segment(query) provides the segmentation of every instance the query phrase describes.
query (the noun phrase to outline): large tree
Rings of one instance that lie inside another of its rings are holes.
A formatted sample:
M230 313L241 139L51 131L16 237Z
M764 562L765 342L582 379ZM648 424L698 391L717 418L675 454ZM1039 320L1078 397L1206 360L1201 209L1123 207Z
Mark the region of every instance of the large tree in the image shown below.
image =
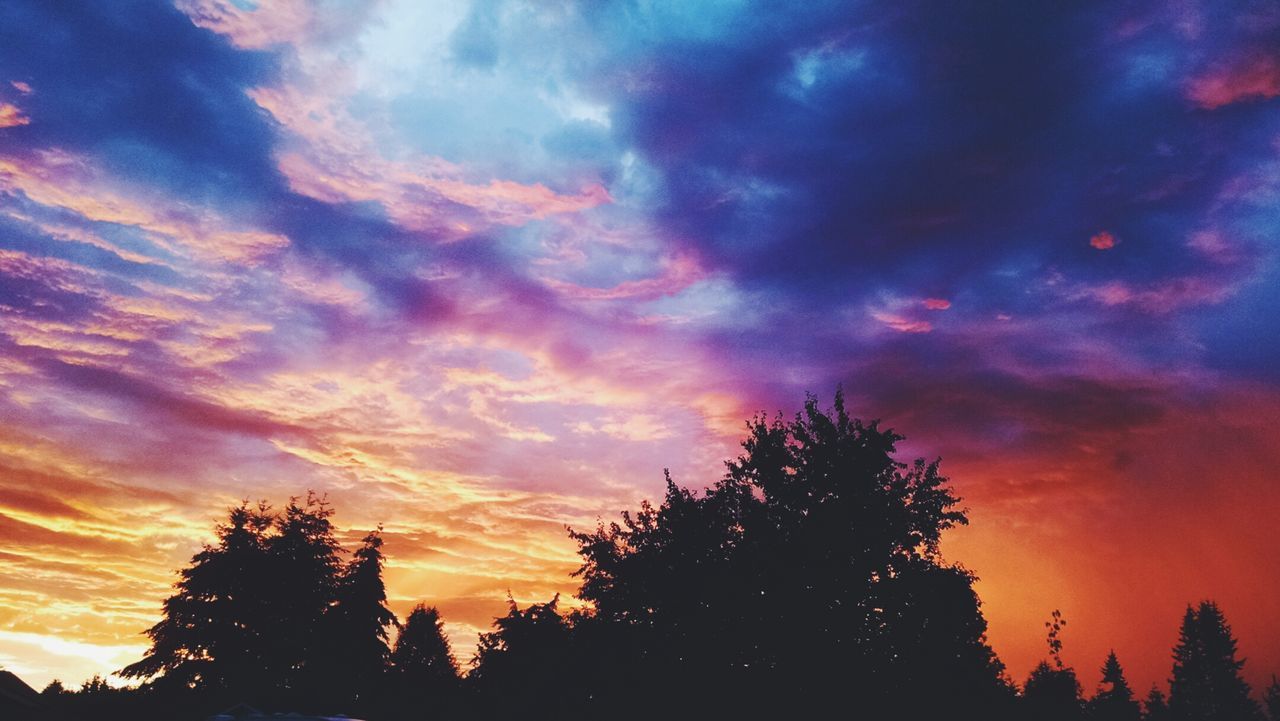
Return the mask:
M770 703L791 714L802 706L859 708L873 715L883 709L918 716L953 708L976 714L1000 705L1008 691L1000 665L985 640L985 625L968 571L943 563L938 550L943 531L968 521L937 462L902 463L893 458L900 435L850 417L838 392L832 413L824 412L812 396L793 420L754 418L740 457L727 463L726 476L699 495L668 480L665 499L591 532L574 533L582 556L580 597L595 605L580 631L597 624L626 661L606 663L601 652L592 657L599 677L636 679L657 703L686 704L685 709L718 713L762 712ZM698 680L696 688L668 682L674 678Z
M387 627L395 622L385 603L380 536L371 534L345 567L331 518L333 510L323 498L309 492L305 500L293 499L277 514L264 503L231 508L227 522L217 527L217 543L204 547L180 573L174 594L164 602L163 619L147 632L152 644L142 659L120 671L123 676L148 680L148 687L190 706L189 693L195 693L198 705L211 708L241 701L273 708L341 711L372 689L387 660Z
M1213 601L1204 601L1197 607L1188 607L1181 626L1178 643L1175 647L1173 673L1170 685L1169 706L1172 717L1178 721L1254 721L1262 718L1260 710L1249 695L1250 689L1240 673L1245 661L1237 658L1237 643L1221 609Z
M214 695L234 689L252 697L261 692L266 682L268 649L270 645L271 609L261 590L269 585L273 570L266 552L269 531L275 520L265 502L253 507L246 502L230 510L227 522L217 527L217 544L207 545L193 557L190 566L180 571L175 593L163 603L163 619L146 631L152 645L141 660L124 668L119 674L127 678L159 678L163 687L196 690Z

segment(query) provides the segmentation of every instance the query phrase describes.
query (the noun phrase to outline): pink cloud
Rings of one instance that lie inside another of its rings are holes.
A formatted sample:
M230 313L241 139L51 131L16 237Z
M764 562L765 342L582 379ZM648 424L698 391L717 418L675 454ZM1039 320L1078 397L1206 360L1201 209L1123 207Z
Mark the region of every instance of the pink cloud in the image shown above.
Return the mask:
M1185 307L1220 303L1234 295L1237 286L1217 278L1187 276L1167 280L1143 286L1138 286L1119 280L1097 285L1089 285L1078 287L1067 296L1072 299L1089 299L1106 306L1131 306L1150 313L1159 314L1168 313Z
M14 80L9 83L10 85L24 95L30 95L33 91L32 87L27 83L22 81Z
M1243 101L1264 100L1280 96L1280 62L1272 55L1254 55L1229 64L1217 66L1189 81L1186 89L1188 98L1202 108L1213 109Z
M879 322L896 331L906 333L927 333L933 331L933 325L926 321L912 320L899 315L880 311L876 311L871 314Z
M952 305L950 301L946 299L936 298L926 298L923 302L923 306L929 310L940 311L949 309Z
M607 190L600 183L590 183L574 194L557 193L541 183L525 184L499 178L480 183L468 178L464 168L440 158L418 154L399 159L387 159L373 144L377 133L348 113L339 98L291 87L259 88L249 91L250 97L291 132L287 149L277 154L277 164L295 192L328 202L377 202L396 223L410 230L429 231L444 239L466 236L488 224L517 225L559 214L573 213L613 202Z
M586 300L614 300L625 299L650 300L679 293L707 276L695 257L687 254L679 254L672 258L663 259L661 274L654 277L624 282L609 288L591 288L549 278L544 282L559 293L570 298Z
M229 0L178 0L175 5L192 20L193 24L228 37L235 46L248 49L262 49L275 45L288 43L296 44L305 38L308 30L315 21L311 6L303 0L271 0L249 10Z

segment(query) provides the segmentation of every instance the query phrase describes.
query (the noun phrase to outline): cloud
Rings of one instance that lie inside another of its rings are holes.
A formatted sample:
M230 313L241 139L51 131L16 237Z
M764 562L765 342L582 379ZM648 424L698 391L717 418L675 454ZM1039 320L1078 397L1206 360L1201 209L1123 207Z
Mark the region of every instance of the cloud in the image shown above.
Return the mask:
M23 114L20 108L10 103L6 103L0 102L0 128L8 128L21 126L30 124L30 118Z
M1205 109L1212 110L1236 103L1252 101L1263 101L1280 96L1280 59L1272 55L1260 55L1245 56L1225 66L1220 66L1191 79L1187 86L1188 97L1199 106Z
M1110 232L1104 230L1097 233L1090 237L1089 243L1092 248L1099 250L1109 250L1115 247L1118 241Z

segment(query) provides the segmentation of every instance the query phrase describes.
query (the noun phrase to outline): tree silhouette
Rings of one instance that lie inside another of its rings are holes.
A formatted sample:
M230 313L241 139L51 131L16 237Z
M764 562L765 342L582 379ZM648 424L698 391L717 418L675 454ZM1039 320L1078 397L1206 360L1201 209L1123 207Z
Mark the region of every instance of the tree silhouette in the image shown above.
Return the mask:
M390 684L391 704L400 718L434 717L427 709L450 709L456 701L459 684L459 670L443 627L443 622L437 609L419 604L411 612L402 626L391 655L391 679Z
M1179 721L1251 721L1262 718L1259 707L1249 696L1249 687L1240 674L1245 660L1236 658L1237 644L1222 612L1213 601L1204 601L1196 608L1188 607L1181 626L1178 643L1175 647L1173 673L1170 685L1169 708L1173 718Z
M901 435L851 418L837 392L833 413L822 412L813 396L793 421L752 419L740 458L727 463L727 475L700 495L676 485L668 476L664 502L622 514L622 521L574 535L583 558L579 596L595 607L574 629L610 639L607 645L626 649L608 677L632 678L658 702L693 712L758 714L774 703L778 714L855 705L869 713L927 714L937 706L981 713L1009 696L1001 665L989 648L970 573L941 563L937 544L944 529L968 522L937 463L902 464L892 457ZM668 682L671 678L698 679L696 690ZM926 679L943 693L920 693Z
M267 681L267 661L271 623L268 600L261 595L273 572L266 555L266 535L274 520L265 502L252 507L246 502L230 510L228 521L217 527L217 546L206 546L194 556L189 567L180 571L175 594L163 602L163 619L146 632L152 644L142 660L125 667L119 674L126 678L160 678L168 688L198 690L212 696L234 689L252 697L258 695Z
M1170 721L1172 717L1169 710L1165 696L1154 684L1143 704L1143 715L1142 717L1144 721Z
M337 598L341 565L340 547L335 537L331 518L333 511L325 498L309 491L304 503L293 497L276 521L276 534L268 537L266 547L272 572L269 581L261 591L271 611L267 671L277 685L279 702L295 707L308 707L313 699L311 694L322 679L313 663L327 611Z
M1099 690L1090 701L1088 705L1088 717L1095 721L1137 721L1141 716L1140 708L1124 675L1123 670L1113 649L1109 654L1101 670L1102 680Z
M566 619L558 612L559 594L549 601L521 610L513 598L509 598L509 612L494 621L494 631L481 634L468 682L480 698L480 717L486 718L525 713L547 716L580 708L581 699L579 689L568 672L571 668L570 627Z
M339 577L334 602L327 608L315 658L318 666L314 679L320 684L315 691L329 701L329 709L367 709L378 691L390 661L389 629L399 623L386 604L386 593L382 575L384 559L381 550L383 543L379 530L366 535Z
M333 510L324 498L309 492L304 502L294 498L277 514L264 502L231 508L226 522L217 526L217 544L205 546L179 574L174 594L164 602L162 620L146 632L152 642L143 659L122 669L121 676L147 680L146 691L175 708L215 710L240 701L267 708L332 711L355 706L378 690L389 656L387 628L396 621L385 605L380 535L369 535L345 566L331 520Z
M1031 719L1042 719L1046 721L1070 721L1082 718L1084 708L1081 688L1074 670L1063 662L1061 655L1063 644L1060 634L1067 623L1058 609L1051 613L1051 620L1045 623L1047 630L1047 643L1052 664L1042 660L1033 670L1023 687L1022 702L1025 717Z

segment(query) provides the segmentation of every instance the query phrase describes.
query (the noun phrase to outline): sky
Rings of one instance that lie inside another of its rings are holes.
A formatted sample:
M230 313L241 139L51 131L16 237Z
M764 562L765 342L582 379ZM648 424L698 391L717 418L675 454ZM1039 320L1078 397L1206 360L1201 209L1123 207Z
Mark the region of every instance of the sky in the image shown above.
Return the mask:
M973 522L944 539L944 557L976 572L993 645L1018 681L1047 653L1042 624L1056 608L1068 619L1063 654L1091 693L1112 647L1140 691L1165 680L1185 605L1215 598L1231 621L1255 689L1280 668L1280 567L1273 530L1280 507L1280 7L1271 2L748 2L736 0L318 0L70 3L18 0L0 3L0 664L39 687L56 677L71 685L137 660L179 569L238 500L328 493L348 543L383 523L390 604L402 616L418 601L439 605L461 659L511 595L523 604L574 591L577 556L565 526L588 527L663 491L663 468L688 487L712 485L756 412L794 414L810 391L826 402L842 386L855 413L903 432L902 457L940 457Z

